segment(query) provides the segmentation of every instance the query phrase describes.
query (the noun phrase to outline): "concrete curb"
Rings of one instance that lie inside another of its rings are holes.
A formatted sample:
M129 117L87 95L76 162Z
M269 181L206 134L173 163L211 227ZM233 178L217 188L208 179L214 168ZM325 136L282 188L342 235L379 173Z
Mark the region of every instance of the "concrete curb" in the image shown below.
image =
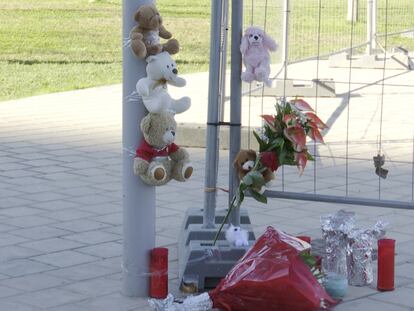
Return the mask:
M177 127L177 142L180 146L189 147L200 147L205 148L206 134L206 125L195 123L180 123ZM258 146L257 142L252 133L252 127L250 130L250 148L249 145L249 127L242 127L241 134L241 148L244 149L248 148L258 150ZM229 147L229 128L225 126L220 128L219 148L227 150Z

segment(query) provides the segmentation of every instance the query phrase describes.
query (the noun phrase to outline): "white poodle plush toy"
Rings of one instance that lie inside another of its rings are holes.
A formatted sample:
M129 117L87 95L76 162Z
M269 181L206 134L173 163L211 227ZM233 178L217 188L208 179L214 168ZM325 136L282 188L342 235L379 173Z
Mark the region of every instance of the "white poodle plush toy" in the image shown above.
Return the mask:
M248 28L247 28L241 42L240 50L244 58L244 62L246 69L241 75L241 79L246 82L250 83L254 80L265 83L268 87L272 84L269 78L270 72L270 55L269 51L276 51L277 47L277 43L261 29L258 27L253 26Z

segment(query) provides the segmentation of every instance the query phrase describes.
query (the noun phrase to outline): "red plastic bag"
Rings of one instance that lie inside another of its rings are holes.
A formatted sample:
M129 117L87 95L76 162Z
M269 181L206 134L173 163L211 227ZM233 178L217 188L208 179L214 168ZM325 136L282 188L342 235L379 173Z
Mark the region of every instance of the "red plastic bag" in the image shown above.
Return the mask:
M299 253L307 248L307 244L296 238L288 235L269 226L266 231L220 283L214 290L209 293L215 307L227 311L308 311L328 309L336 303L324 290L301 259Z

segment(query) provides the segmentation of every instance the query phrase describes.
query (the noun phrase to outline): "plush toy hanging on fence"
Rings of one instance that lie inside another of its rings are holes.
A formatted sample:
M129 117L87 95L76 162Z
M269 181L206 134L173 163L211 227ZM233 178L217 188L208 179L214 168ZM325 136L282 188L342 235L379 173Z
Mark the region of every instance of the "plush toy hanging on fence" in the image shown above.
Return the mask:
M247 28L241 42L240 50L244 58L244 62L246 69L241 75L241 79L246 82L250 83L254 80L265 83L267 86L271 86L271 80L269 79L270 71L270 55L269 51L276 51L277 47L276 42L261 29L253 26L248 28Z
M179 50L179 42L175 39L171 39L172 35L163 25L162 18L154 5L142 5L135 14L134 19L137 21L138 25L133 28L130 35L131 43L131 47L135 55L139 58L145 58L150 55L155 55L163 51L166 51L170 54L176 54ZM166 43L162 44L160 42L160 37L164 39L169 39Z
M149 114L142 119L141 124L141 130L144 137L136 152L136 156L134 160L134 171L135 175L139 175L144 182L149 185L160 186L166 184L172 179L183 182L188 180L191 176L193 171L188 152L184 149L174 144L176 128L177 125L172 114L167 112L157 114Z
M254 167L256 163L257 155L254 150L247 150L241 149L237 155L233 163L233 167L236 169L239 179L242 180ZM264 166L261 172L265 185L255 189L257 192L262 193L265 191L265 187L269 185L274 178L274 172L277 168L277 160L278 159L274 158L272 163L269 167ZM261 162L263 162L263 155L261 155ZM264 156L265 161L266 160L267 156ZM268 163L262 163L264 165Z
M146 69L147 75L148 76L139 80L136 86L137 92L142 98L144 105L150 113L160 113L164 111L169 111L173 113L181 113L189 109L191 105L191 99L188 97L183 97L177 100L172 99L168 92L167 87L168 84L179 87L182 87L186 85L186 80L178 76L178 70L175 61L173 60L168 52L163 52L156 55L150 56L146 59L148 63Z

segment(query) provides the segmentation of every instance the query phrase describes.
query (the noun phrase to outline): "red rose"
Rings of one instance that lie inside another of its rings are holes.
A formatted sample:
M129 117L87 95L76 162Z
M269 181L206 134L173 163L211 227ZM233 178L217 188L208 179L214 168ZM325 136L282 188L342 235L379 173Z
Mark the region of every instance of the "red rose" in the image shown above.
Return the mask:
M260 155L260 160L263 166L264 166L271 170L272 172L276 171L279 166L279 165L276 153L271 151L266 151L268 152L262 152Z

